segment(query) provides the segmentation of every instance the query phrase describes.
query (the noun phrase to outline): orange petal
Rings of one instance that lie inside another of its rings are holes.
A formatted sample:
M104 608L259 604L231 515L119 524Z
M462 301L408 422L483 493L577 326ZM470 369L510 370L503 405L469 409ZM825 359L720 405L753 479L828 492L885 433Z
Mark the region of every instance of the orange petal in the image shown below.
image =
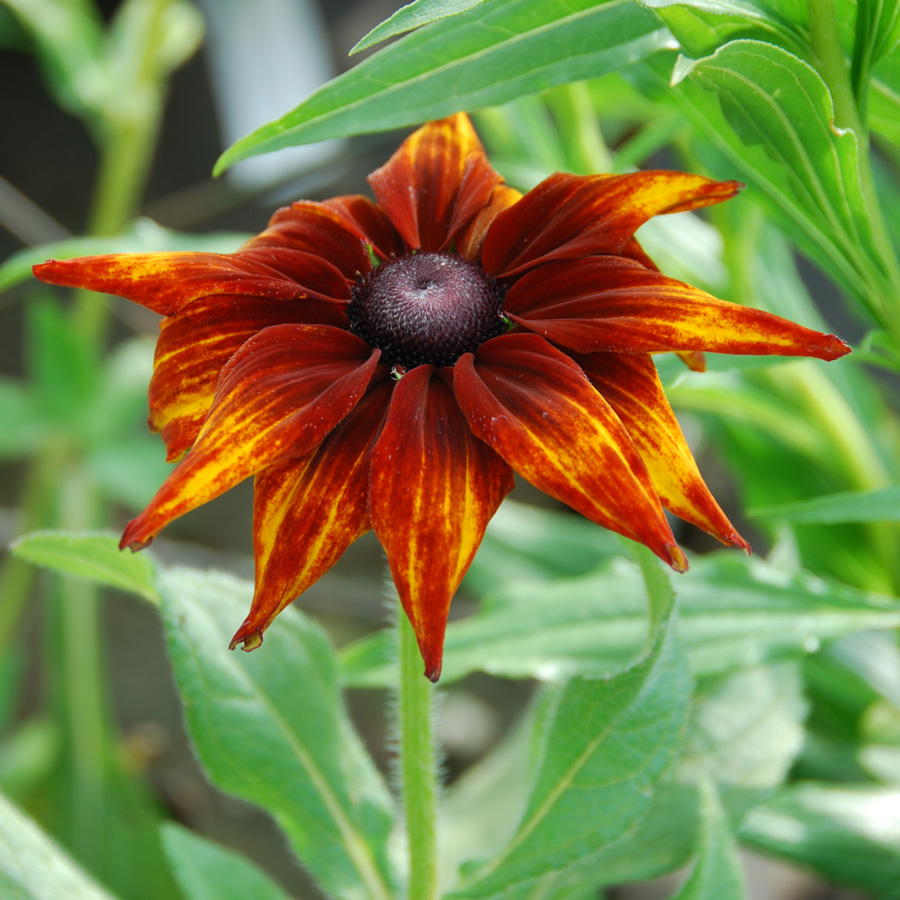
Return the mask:
M631 174L582 176L556 173L528 192L516 206L497 216L484 243L482 262L487 273L500 277L520 272L547 260L570 259L600 254L619 253L628 245L637 228L653 216L692 209L723 201L735 195L741 186L737 181L717 182L697 175L664 171L649 171Z
M677 351L676 354L691 371L700 372L705 372L707 368L707 362L706 357L703 351Z
M420 366L406 373L395 386L385 425L373 451L370 484L370 512L373 527L385 549L400 599L417 637L427 677L436 682L440 673L444 633L451 599L476 552L488 522L514 483L509 467L471 433L448 384L434 375L434 366Z
M335 327L287 324L269 327L244 343L221 372L215 400L193 448L164 483L146 509L127 526L120 545L138 549L148 543L170 521L221 494L278 459L311 453L357 403L376 373L379 353L350 333Z
M366 197L359 195L346 195L326 200L323 204L338 210L351 220L371 244L373 249L380 258L385 260L405 253L404 245L384 211Z
M242 250L257 250L265 248L283 248L302 251L323 257L336 267L351 284L359 274L367 273L371 268L368 248L374 244L379 235L370 236L342 203L321 203L309 201L299 201L276 211L265 230L245 243Z
M461 235L458 241L457 249L461 256L470 261L475 261L479 259L485 238L490 227L497 215L520 200L523 196L521 192L505 184L498 184L494 189L489 204L478 213Z
M735 354L809 356L831 360L847 354L851 348L838 338L807 329L775 315L717 299L700 290L650 270L633 261L612 255L576 261L546 264L526 274L512 286L504 301L504 314L517 323L581 354L602 351L627 352L698 350Z
M411 134L385 165L370 175L368 179L378 201L409 248L435 252L446 249L457 235L490 200L493 189L502 179L491 167L468 117L462 112L445 119L429 123Z
M454 366L454 389L475 436L486 442L520 474L544 492L565 503L598 524L645 544L671 566L683 571L687 564L673 537L642 458L612 408L592 386L576 363L535 334L509 333L484 343L474 355L466 354Z
M666 507L681 518L698 526L724 543L739 546L749 553L749 546L726 517L704 483L679 425L665 395L654 364L649 354L625 354L599 353L575 358L589 379L618 415L645 462L656 491Z
M324 324L347 328L347 319L340 304L317 300L280 301L259 298L211 296L195 300L173 316L163 320L155 354L154 372L149 386L150 426L160 432L166 444L168 461L179 459L193 444L211 406L220 372L245 341L265 328L285 323Z
M256 567L256 585L250 613L232 640L231 647L243 642L245 650L258 646L265 630L279 612L334 565L349 545L370 528L368 512L369 451L383 421L391 395L391 383L384 381L375 386L331 433L311 457L276 462L256 475L254 489L254 551Z
M243 294L282 299L295 299L305 295L304 287L267 265L238 254L221 254L194 252L172 252L165 253L116 254L72 259L63 261L52 260L34 267L35 276L48 283L81 288L117 295L138 303L159 314L172 315L186 303L197 298L211 295Z

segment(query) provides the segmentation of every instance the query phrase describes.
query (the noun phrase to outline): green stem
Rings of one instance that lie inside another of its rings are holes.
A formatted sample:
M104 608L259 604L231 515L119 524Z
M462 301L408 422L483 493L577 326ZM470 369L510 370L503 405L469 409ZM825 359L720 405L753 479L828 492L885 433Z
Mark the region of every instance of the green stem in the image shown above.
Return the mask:
M436 807L438 795L435 748L433 734L433 686L422 674L423 665L414 632L403 610L398 610L400 672L398 713L399 717L401 774L409 857L409 880L407 897L411 900L430 900L437 897L437 854Z

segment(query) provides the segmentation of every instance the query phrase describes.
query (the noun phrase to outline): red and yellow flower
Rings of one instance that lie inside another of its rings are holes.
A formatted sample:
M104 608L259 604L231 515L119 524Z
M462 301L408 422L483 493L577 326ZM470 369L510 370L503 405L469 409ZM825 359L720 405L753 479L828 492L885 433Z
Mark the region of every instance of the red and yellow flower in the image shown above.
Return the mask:
M438 679L449 604L480 543L486 526L513 483L513 471L598 524L644 544L677 571L688 567L663 513L667 509L726 543L749 549L706 488L661 386L651 355L660 351L795 355L834 359L850 351L844 342L769 314L723 301L661 274L633 237L651 216L695 209L733 197L741 185L668 170L597 176L552 175L524 196L507 186L490 165L466 115L460 114L418 129L370 180L377 203L359 195L296 204L276 212L267 229L230 255L182 252L101 256L45 263L34 269L41 280L118 294L163 315L149 394L151 426L162 434L170 460L181 460L145 510L127 525L121 546L145 547L166 524L253 475L256 582L252 608L231 643L253 649L276 614L327 571L354 540L372 528L385 549L400 599L416 633L429 678Z

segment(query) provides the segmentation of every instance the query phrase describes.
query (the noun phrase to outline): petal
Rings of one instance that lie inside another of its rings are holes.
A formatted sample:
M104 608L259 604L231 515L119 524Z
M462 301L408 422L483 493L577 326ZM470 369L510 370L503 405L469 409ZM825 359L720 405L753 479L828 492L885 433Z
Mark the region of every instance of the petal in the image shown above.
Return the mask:
M365 235L379 257L384 260L404 254L405 250L403 243L384 211L366 197L359 195L347 195L325 200L324 204L337 210L353 221L361 233Z
M231 648L242 642L245 649L252 649L261 643L263 633L278 613L333 566L351 543L370 529L368 510L369 455L371 446L383 422L391 394L391 382L383 381L373 388L323 442L311 457L276 462L256 475L254 489L254 551L256 567L256 585L250 613L232 640Z
M728 520L704 483L680 427L664 393L655 365L648 354L625 354L599 353L575 358L591 382L615 411L644 460L656 491L666 507L681 518L698 526L724 543L739 546L749 553L749 546Z
M644 544L676 569L684 570L687 564L670 530L642 458L612 408L591 385L577 364L536 335L510 333L484 343L474 355L466 354L454 366L454 389L474 435L487 443L520 474L544 492L574 508L593 521Z
M120 545L138 549L147 544L167 523L217 496L278 459L312 453L336 425L353 409L376 374L379 352L348 332L328 326L286 324L268 328L246 342L222 370L215 399L195 445L161 487L147 508L127 526ZM381 367L380 377L386 377L387 367Z
M445 250L457 235L490 200L493 189L502 179L489 164L481 144L467 116L460 113L445 119L429 123L411 134L386 164L368 177L379 204L409 247L426 251Z
M278 247L298 250L320 256L335 266L350 283L360 274L366 273L372 268L368 249L375 241L365 233L351 215L342 206L308 201L300 201L276 211L265 230L244 244L242 250Z
M420 366L406 373L396 384L384 428L373 450L370 483L370 512L373 527L385 549L400 599L416 634L425 665L425 674L432 680L439 678L445 627L451 599L476 552L488 522L514 483L509 467L471 433L448 384L435 375L432 366Z
M153 375L149 385L150 426L161 434L166 444L168 461L180 458L193 444L212 403L220 371L245 341L265 328L287 323L324 324L347 328L347 319L340 304L318 300L287 301L225 296L212 296L195 300L173 316L163 320L156 348Z
M484 243L482 259L486 271L493 276L506 276L523 271L543 261L622 252L639 226L655 215L684 211L723 201L735 195L741 186L737 181L718 182L699 176L669 171L649 171L631 174L582 176L556 173L538 185L511 209L497 216Z
M696 350L736 354L810 356L831 360L849 353L850 347L838 338L808 329L776 315L716 299L700 290L650 270L630 260L610 256L543 265L515 282L504 300L504 313L518 324L582 354L600 351L633 352Z
M301 285L265 264L238 254L223 254L192 252L117 254L72 259L63 261L52 260L34 267L34 274L43 281L64 286L78 287L120 296L138 303L161 315L172 315L186 303L197 298L211 295L238 294L263 296L275 299L293 299L301 297L306 293Z
M485 238L491 225L499 213L518 202L523 196L521 192L505 184L498 184L494 189L489 204L479 212L460 236L457 249L461 256L470 261L475 261L479 259Z

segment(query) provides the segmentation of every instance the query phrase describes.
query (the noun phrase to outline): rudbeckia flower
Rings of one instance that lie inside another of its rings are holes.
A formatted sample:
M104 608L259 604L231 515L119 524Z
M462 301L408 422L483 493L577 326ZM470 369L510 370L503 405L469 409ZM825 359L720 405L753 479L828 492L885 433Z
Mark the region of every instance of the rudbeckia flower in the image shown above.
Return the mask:
M385 551L402 605L416 633L428 678L438 679L450 600L472 561L489 521L513 485L513 472L596 523L644 544L678 572L688 567L665 516L664 508L729 544L749 550L707 489L663 392L651 354L671 350L695 360L700 351L838 358L850 350L844 342L763 312L728 303L660 273L633 236L654 215L697 209L733 197L742 185L671 171L585 176L555 173L524 196L506 185L490 165L468 118L461 114L421 127L368 179L377 202L358 195L296 204L277 211L266 229L233 254L182 252L102 256L44 263L34 269L41 280L120 295L163 315L149 395L150 426L161 433L171 460L181 460L144 511L126 526L121 547L144 548L166 524L254 475L255 592L249 615L231 642L253 650L276 615L328 570L356 538L373 528Z

